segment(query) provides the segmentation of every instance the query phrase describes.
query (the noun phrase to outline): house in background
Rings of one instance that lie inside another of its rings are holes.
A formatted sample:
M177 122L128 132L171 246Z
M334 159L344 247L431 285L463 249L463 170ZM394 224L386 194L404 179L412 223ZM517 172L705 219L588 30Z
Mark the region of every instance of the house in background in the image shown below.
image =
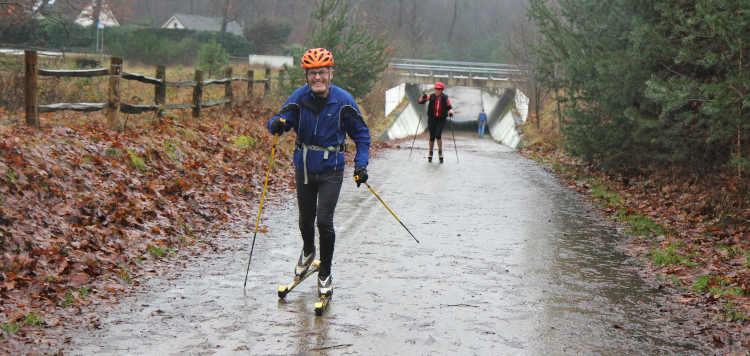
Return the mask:
M82 26L90 26L96 24L93 18L96 1L92 0L42 0L36 2L32 9L35 13L33 18L40 19L52 19L65 22L72 22ZM106 1L102 1L99 10L99 21L103 26L108 27L121 26L109 7Z
M164 24L161 28L178 29L187 29L207 31L220 32L222 21L222 17L211 17L174 13ZM236 35L243 36L243 25L235 21L231 21L227 23L226 31Z

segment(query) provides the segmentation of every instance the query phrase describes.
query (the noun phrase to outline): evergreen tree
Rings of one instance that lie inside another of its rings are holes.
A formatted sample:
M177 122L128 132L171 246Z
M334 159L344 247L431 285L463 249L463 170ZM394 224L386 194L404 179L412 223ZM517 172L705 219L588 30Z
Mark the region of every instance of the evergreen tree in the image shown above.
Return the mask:
M748 169L748 162L743 153L748 141L750 94L750 69L746 47L750 42L750 3L745 1L711 0L697 0L689 2L660 1L655 5L659 15L646 25L645 30L660 35L658 46L652 46L651 50L663 66L647 83L646 95L658 104L658 118L665 130L661 145L668 146L676 159L682 161L699 161L706 169L731 163Z
M335 75L332 80L333 84L346 90L355 98L361 98L370 92L379 75L387 66L388 53L386 50L385 35L378 36L370 35L367 28L357 23L351 24L347 15L348 3L337 0L321 0L318 4L316 0L316 9L311 15L313 19L319 22L314 28L311 36L312 48L326 48L333 54ZM287 91L291 91L305 84L303 71L298 65L288 69L292 80L290 85L286 87Z
M198 53L198 62L197 67L199 70L206 71L209 79L214 74L220 71L222 67L228 65L229 61L229 54L223 49L222 45L218 43L213 39L202 46Z
M537 24L544 39L543 43L535 49L542 60L534 69L537 79L550 88L563 88L568 122L564 131L566 148L573 154L608 167L663 166L688 168L715 169L728 163L750 169L745 152L749 136L750 72L745 47L750 40L750 3L725 0L672 1L616 0L605 2L593 0L560 0L555 7L545 0L531 0L528 14Z
M648 12L631 0L615 0L606 2L587 0L567 0L559 2L559 7L549 6L546 0L530 0L529 14L536 21L544 40L536 49L541 60L534 70L538 79L548 88L561 88L564 94L558 99L565 102L567 122L564 129L566 147L571 153L605 165L616 166L631 163L649 154L642 150L644 137L636 132L649 106L643 92L653 69L653 61L645 54L633 51L639 38L634 37Z

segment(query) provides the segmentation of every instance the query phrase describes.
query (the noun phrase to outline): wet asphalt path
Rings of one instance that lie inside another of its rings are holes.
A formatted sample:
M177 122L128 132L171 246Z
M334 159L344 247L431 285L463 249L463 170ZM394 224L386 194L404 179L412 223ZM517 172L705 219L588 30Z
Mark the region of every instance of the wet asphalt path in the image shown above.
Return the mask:
M320 318L312 310L317 299L314 278L306 281L281 301L276 294L278 284L289 282L301 247L296 220L296 201L262 212L269 231L258 235L246 294L242 288L253 227L238 227L252 232L240 238L220 237L225 250L188 262L185 268L147 282L142 293L122 299L118 309L101 317L101 327L72 335L72 344L64 352L74 355L118 354L139 355L201 355L206 354L303 355L541 355L545 354L612 355L699 355L695 345L674 335L675 321L657 311L658 293L638 276L631 260L613 245L619 238L610 224L599 221L575 193L561 186L547 169L486 138L482 141L467 134L458 134L458 163L452 141L445 139L445 164L426 162L426 140L419 140L411 158L408 148L391 150L370 161L370 185L422 243L417 243L364 185L357 190L349 167L336 214L337 241L333 269L335 291L330 306Z

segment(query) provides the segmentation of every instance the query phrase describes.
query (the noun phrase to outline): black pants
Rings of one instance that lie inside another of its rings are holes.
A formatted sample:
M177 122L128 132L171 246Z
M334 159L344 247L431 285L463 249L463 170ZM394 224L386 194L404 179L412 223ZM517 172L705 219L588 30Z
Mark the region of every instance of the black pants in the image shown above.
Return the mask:
M305 254L309 254L315 251L315 225L316 217L320 241L320 276L326 276L330 274L335 241L335 234L333 221L334 213L343 181L343 170L317 174L308 173L308 184L304 184L304 171L296 168L295 175L299 214L299 226L304 245Z
M440 117L428 116L428 128L430 135L429 141L433 141L438 140L442 138L442 132L445 126L446 122L446 117Z

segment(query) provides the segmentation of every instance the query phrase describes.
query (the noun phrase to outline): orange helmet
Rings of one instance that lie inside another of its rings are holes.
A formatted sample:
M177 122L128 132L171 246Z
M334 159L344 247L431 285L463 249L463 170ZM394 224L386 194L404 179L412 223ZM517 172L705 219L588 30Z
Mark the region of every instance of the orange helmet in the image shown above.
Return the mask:
M444 83L440 82L436 82L438 83L435 83L434 88L437 89L445 89L445 87Z
M327 50L323 48L314 48L309 50L303 55L301 60L302 64L302 68L306 69L311 68L327 66L333 66L334 63L332 54Z

